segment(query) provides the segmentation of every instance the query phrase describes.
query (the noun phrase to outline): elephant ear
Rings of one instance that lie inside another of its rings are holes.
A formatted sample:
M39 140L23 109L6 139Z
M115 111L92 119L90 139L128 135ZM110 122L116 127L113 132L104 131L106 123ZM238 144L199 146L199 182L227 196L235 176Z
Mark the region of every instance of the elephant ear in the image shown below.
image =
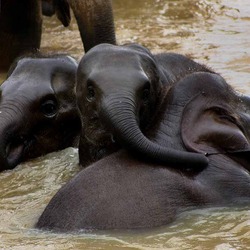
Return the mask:
M242 128L240 119L233 111L226 102L221 105L220 100L216 98L207 97L203 95L199 95L188 103L184 109L181 124L181 134L184 145L188 150L202 153L207 155L231 153L235 155L238 153L249 152L250 148L249 141Z
M71 19L70 11L70 7L67 0L54 0L55 10L57 18L60 20L65 27L69 26Z

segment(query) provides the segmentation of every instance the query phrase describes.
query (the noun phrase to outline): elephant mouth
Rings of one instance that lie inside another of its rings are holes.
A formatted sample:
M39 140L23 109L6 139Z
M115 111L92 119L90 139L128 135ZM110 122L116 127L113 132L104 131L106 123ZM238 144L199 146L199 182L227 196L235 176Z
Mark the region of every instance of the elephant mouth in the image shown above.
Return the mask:
M116 140L116 139L113 134L106 134L104 137L103 133L100 138L97 138L100 140L95 140L92 138L85 135L85 139L87 140L89 145L92 145L88 148L90 148L91 156L94 162L95 161L99 160L117 151L120 147Z
M27 137L23 136L19 136L17 137L16 137L7 144L6 149L6 159L9 166L11 168L15 167L18 163L20 163L23 157L24 153L26 149L30 143L30 141Z
M102 147L97 148L93 153L94 159L94 161L95 161L99 160L119 150L119 147L115 144L111 144L107 147L108 146Z

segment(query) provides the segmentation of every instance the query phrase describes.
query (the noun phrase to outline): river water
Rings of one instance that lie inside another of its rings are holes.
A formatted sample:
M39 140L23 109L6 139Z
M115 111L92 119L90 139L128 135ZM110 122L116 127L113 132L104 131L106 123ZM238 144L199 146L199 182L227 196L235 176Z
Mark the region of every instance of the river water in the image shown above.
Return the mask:
M183 214L173 223L164 227L140 232L133 231L100 233L96 232L82 232L78 234L54 234L35 230L33 226L49 200L64 183L79 171L77 149L69 148L62 151L47 155L20 165L14 170L0 173L0 249L87 249L105 249L109 250L118 249L211 249L221 250L242 249L250 249L250 207L232 208L222 208L198 210ZM245 0L127 0L113 0L117 37L119 43L135 42L143 44L156 53L166 51L176 52L190 55L199 62L204 63L218 72L238 91L250 94L250 1ZM83 50L75 21L66 29L54 18L45 18L44 23L41 51L52 52L66 52L79 60L83 54ZM5 79L2 74L0 80Z

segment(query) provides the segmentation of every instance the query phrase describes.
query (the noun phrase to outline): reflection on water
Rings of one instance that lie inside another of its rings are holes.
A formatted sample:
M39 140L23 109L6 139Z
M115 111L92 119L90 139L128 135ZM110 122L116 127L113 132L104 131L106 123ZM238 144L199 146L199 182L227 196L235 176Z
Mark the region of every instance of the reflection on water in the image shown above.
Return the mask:
M119 232L107 233L85 232L75 235L70 235L43 233L33 229L33 225L53 194L70 178L79 171L77 150L70 148L60 152L53 153L21 165L16 170L0 173L0 249L160 249L214 249L218 250L239 249L245 249L249 246L250 228L250 212L248 208L222 208L193 211L182 215L176 222L168 226L144 232ZM245 0L113 0L118 42L122 44L128 42L135 42L140 43L148 47L154 52L172 51L190 55L197 60L208 65L221 74L240 91L250 94L250 39L249 35L250 21L250 2ZM45 18L42 45L42 51L51 52L67 52L79 60L83 54L83 49L75 21L71 23L70 29L66 29L54 18ZM4 76L0 76L0 82Z

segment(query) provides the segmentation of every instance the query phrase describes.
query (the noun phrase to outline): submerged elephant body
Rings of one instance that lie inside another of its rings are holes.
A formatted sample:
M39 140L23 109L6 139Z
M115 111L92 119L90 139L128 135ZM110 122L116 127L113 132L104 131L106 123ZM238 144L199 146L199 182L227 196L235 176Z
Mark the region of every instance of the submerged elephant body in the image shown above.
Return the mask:
M99 161L83 170L63 187L59 191L52 199L39 219L36 227L45 230L52 230L65 232L86 229L96 229L100 230L115 229L132 229L149 228L164 225L173 221L178 211L187 206L194 206L198 203L204 204L208 198L203 195L203 191L209 193L206 187L201 190L193 185L191 179L160 165L145 164L134 159L125 152L117 152ZM186 204L181 203L184 199ZM189 201L186 196L190 197Z
M249 121L250 103L248 97L236 94L223 78L216 74L201 72L188 75L171 87L167 94L158 119L150 135L152 140L164 147L172 147L176 149L186 151L201 152L207 155L209 162L208 166L197 171L197 169L175 168L166 165L149 163L135 159L131 155L124 151L117 152L91 165L83 170L60 190L52 199L41 216L36 226L39 228L60 231L73 231L81 229L134 229L160 226L172 222L178 214L185 210L207 206L220 206L238 204L250 202L250 165L248 160L250 139Z
M42 27L42 13L46 15L51 15L56 14L60 21L66 26L68 26L70 22L70 8L72 9L76 19L84 47L86 52L95 45L105 42L112 43L116 43L114 29L112 8L110 0L101 1L81 0L14 0L0 0L0 71L7 70L16 57L39 49L40 47Z
M27 57L19 59L12 67L6 80L0 87L1 96L0 103L0 170L10 169L15 167L18 163L44 154L71 146L77 146L78 137L80 129L80 121L76 105L75 94L75 76L77 68L77 62L71 57L62 55L44 56L39 58L37 54L36 57Z

